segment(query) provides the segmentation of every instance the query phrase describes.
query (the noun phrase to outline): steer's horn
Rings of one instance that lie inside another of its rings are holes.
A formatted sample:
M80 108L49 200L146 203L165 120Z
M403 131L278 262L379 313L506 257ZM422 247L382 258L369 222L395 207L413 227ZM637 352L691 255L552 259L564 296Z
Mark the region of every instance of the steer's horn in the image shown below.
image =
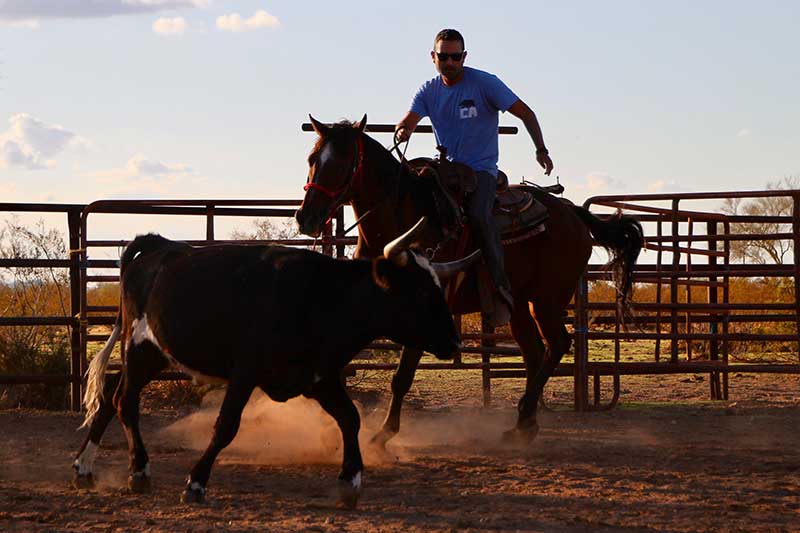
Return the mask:
M481 258L481 250L479 249L468 256L458 260L442 263L431 262L431 266L436 273L439 279L443 281L458 273L466 270L476 263Z
M405 267L407 259L406 254L402 253L414 243L419 234L424 228L427 219L423 216L414 226L405 233L389 243L384 248L384 257L392 260Z

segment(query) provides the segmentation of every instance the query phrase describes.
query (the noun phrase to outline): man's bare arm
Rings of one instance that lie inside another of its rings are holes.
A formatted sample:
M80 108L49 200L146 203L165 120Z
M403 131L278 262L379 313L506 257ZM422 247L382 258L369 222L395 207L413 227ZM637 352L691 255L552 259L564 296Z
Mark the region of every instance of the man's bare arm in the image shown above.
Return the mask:
M520 119L524 124L536 148L536 159L545 171L545 175L550 175L553 168L553 163L549 156L543 137L542 131L535 114L521 99L519 99L507 109L509 112Z
M408 140L418 124L422 117L415 112L409 111L395 127L395 142L404 142Z

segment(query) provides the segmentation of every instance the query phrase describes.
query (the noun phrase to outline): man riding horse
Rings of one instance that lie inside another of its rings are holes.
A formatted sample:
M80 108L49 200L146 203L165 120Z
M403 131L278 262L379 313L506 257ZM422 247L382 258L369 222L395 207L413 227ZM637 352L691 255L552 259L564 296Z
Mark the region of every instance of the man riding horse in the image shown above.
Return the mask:
M536 158L548 176L553 167L538 121L532 110L495 75L465 66L466 52L462 35L455 29L443 29L436 35L431 58L440 75L424 83L413 98L410 110L396 126L395 139L399 142L407 141L421 119L427 116L431 120L437 143L446 149L447 158L467 165L475 171L477 182L475 190L467 200L466 211L472 230L483 253L497 292L493 311L487 318L492 325L498 326L509 322L513 301L509 281L505 271L503 250L498 229L492 213L494 204L498 169L498 111L507 111L522 120L536 147Z

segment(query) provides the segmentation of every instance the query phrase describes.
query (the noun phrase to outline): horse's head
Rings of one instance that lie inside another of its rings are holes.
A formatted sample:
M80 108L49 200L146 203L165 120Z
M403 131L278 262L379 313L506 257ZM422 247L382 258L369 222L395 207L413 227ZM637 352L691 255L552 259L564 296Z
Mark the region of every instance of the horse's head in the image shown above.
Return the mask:
M367 122L366 113L361 120L353 124L345 121L329 126L319 122L309 115L312 125L319 137L308 159L309 169L304 200L295 215L300 231L304 234L314 237L320 236L325 224L340 206L350 201L354 190L359 187L363 172L363 131Z

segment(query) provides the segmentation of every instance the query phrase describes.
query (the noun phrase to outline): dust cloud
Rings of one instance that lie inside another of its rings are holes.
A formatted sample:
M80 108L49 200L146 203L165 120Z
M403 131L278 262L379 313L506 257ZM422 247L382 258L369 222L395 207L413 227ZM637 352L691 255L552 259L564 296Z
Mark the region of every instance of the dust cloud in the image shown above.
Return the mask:
M235 439L220 455L218 462L226 463L281 465L303 463L324 463L339 464L342 459L342 438L337 423L315 401L300 397L281 403L272 401L260 390L255 391L244 411L240 428ZM371 446L369 440L381 427L388 402L379 402L380 408L367 411L356 402L362 421L359 438L364 460L367 465L412 460L423 449L436 448L438 452L450 449L454 452L468 450L480 451L497 447L503 430L513 427L513 415L507 411L445 410L438 409L424 412L407 410L403 413L401 431L387 446L386 452ZM205 450L210 440L222 399L222 390L206 397L200 410L187 416L163 429L160 437L174 445L198 451Z

